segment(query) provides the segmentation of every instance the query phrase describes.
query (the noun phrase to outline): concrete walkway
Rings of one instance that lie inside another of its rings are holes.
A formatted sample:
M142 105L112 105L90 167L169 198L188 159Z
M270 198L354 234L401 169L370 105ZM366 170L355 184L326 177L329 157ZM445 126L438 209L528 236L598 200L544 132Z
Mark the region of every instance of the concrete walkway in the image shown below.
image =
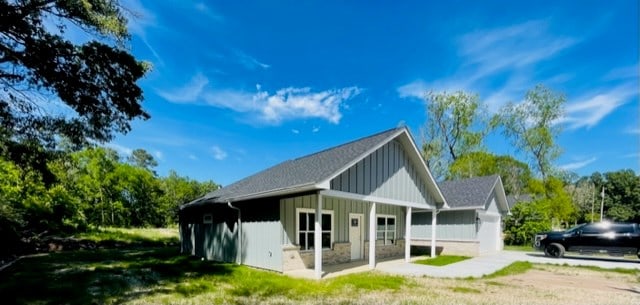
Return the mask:
M376 266L376 270L392 274L399 274L403 275L454 278L480 277L491 274L517 261L527 261L532 263L565 265L574 266L591 266L609 269L621 268L622 269L633 269L640 270L640 260L635 260L601 256L589 256L569 255L559 259L545 257L543 253L531 252L504 251L495 254L476 257L456 263L439 267L408 263L398 260L381 263Z
M575 266L591 266L609 269L619 268L640 270L640 259L626 259L604 256L568 255L560 259L545 257L543 253L535 252L503 251L495 254L476 257L456 263L444 266L430 266L412 263L407 263L402 259L381 261L377 263L376 270L382 272L396 275L437 277L446 278L466 278L471 277L476 278L491 274L517 261L526 261L541 264L553 264ZM328 278L370 270L366 261L359 261L345 264L326 266L324 268L323 278ZM284 273L290 276L313 279L315 274L313 269L303 269ZM424 257L414 257L411 261L423 258Z

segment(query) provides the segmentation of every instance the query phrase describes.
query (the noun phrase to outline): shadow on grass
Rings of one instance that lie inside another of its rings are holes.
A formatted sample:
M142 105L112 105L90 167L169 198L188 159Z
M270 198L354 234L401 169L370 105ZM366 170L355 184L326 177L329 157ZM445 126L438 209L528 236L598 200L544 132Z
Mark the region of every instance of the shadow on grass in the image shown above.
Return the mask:
M636 263L640 262L640 259L630 258L618 257L614 256L598 255L593 255L572 253L568 253L558 260L565 259L569 259L587 261L615 262L616 263ZM528 256L535 257L547 257L542 253L527 253ZM556 258L549 258L552 259L558 259Z
M4 300L13 300L15 304L116 304L158 293L174 292L187 295L210 287L200 287L196 284L182 287L181 282L190 278L208 277L208 281L214 281L218 278L223 278L234 271L235 266L230 264L219 264L179 255L176 248L154 248L152 249L124 250L97 250L54 253L43 256L24 258L0 274L0 293Z

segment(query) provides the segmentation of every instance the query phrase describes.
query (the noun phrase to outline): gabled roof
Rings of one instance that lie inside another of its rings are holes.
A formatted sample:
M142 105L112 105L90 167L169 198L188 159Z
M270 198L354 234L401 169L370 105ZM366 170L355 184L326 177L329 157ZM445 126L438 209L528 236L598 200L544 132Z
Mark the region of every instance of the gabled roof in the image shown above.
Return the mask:
M383 145L396 138L402 137L401 142L408 143L413 146L417 155L417 150L409 132L404 126L385 131L296 159L286 161L210 193L181 207L182 208L207 202L214 202L225 203L231 201L237 201L323 189L327 189L328 181L356 162L360 160ZM436 184L421 158L417 158L424 168L426 175L425 182L433 184L430 188L434 193L435 202L444 203L444 198L438 189Z
M518 195L509 195L507 196L507 200L510 209L518 203L527 203L533 201L534 198L529 194L522 194Z
M499 175L477 177L459 180L444 181L437 184L447 201L448 204L451 209L480 209L484 208L491 195L497 190L497 203L502 206L503 210L509 211L509 208L503 186Z

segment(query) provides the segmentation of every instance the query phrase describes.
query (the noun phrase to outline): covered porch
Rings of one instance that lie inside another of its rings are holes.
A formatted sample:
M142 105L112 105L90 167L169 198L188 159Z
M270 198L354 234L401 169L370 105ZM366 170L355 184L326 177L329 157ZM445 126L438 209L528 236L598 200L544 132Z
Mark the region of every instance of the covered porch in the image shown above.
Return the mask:
M376 269L377 263L392 260L397 260L397 257L393 258L389 258L379 259L376 250L380 237L380 224L381 216L378 212L383 205L387 206L402 207L404 211L402 218L399 222L404 224L404 236L394 236L395 242L400 239L404 244L404 257L403 261L407 263L411 261L411 220L413 211L425 211L423 210L435 211L431 224L435 227L436 223L437 207L422 203L418 203L400 200L333 190L323 190L317 192L315 211L316 215L322 215L324 198L337 198L347 200L355 200L368 205L368 215L363 215L366 219L369 241L365 243L364 256L364 260L358 260L343 264L337 264L325 266L323 262L322 233L322 217L315 217L314 243L313 256L314 260L313 269L308 269L292 270L293 274L301 274L306 276L309 272L313 271L313 278L320 279L331 274L344 274L344 272L359 272L365 269L369 270ZM431 245L435 245L437 231L433 230ZM431 247L431 257L435 257L435 247ZM382 237L384 246L386 237ZM342 273L340 269L346 269ZM355 241L349 240L350 244Z

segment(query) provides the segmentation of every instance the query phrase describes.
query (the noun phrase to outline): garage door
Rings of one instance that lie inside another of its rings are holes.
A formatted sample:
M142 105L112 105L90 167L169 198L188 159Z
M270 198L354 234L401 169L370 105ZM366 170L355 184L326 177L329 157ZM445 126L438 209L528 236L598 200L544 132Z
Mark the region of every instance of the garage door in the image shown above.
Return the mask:
M500 215L486 214L478 214L480 222L479 225L478 234L479 246L480 254L488 254L497 252L500 248L501 241L500 236Z

